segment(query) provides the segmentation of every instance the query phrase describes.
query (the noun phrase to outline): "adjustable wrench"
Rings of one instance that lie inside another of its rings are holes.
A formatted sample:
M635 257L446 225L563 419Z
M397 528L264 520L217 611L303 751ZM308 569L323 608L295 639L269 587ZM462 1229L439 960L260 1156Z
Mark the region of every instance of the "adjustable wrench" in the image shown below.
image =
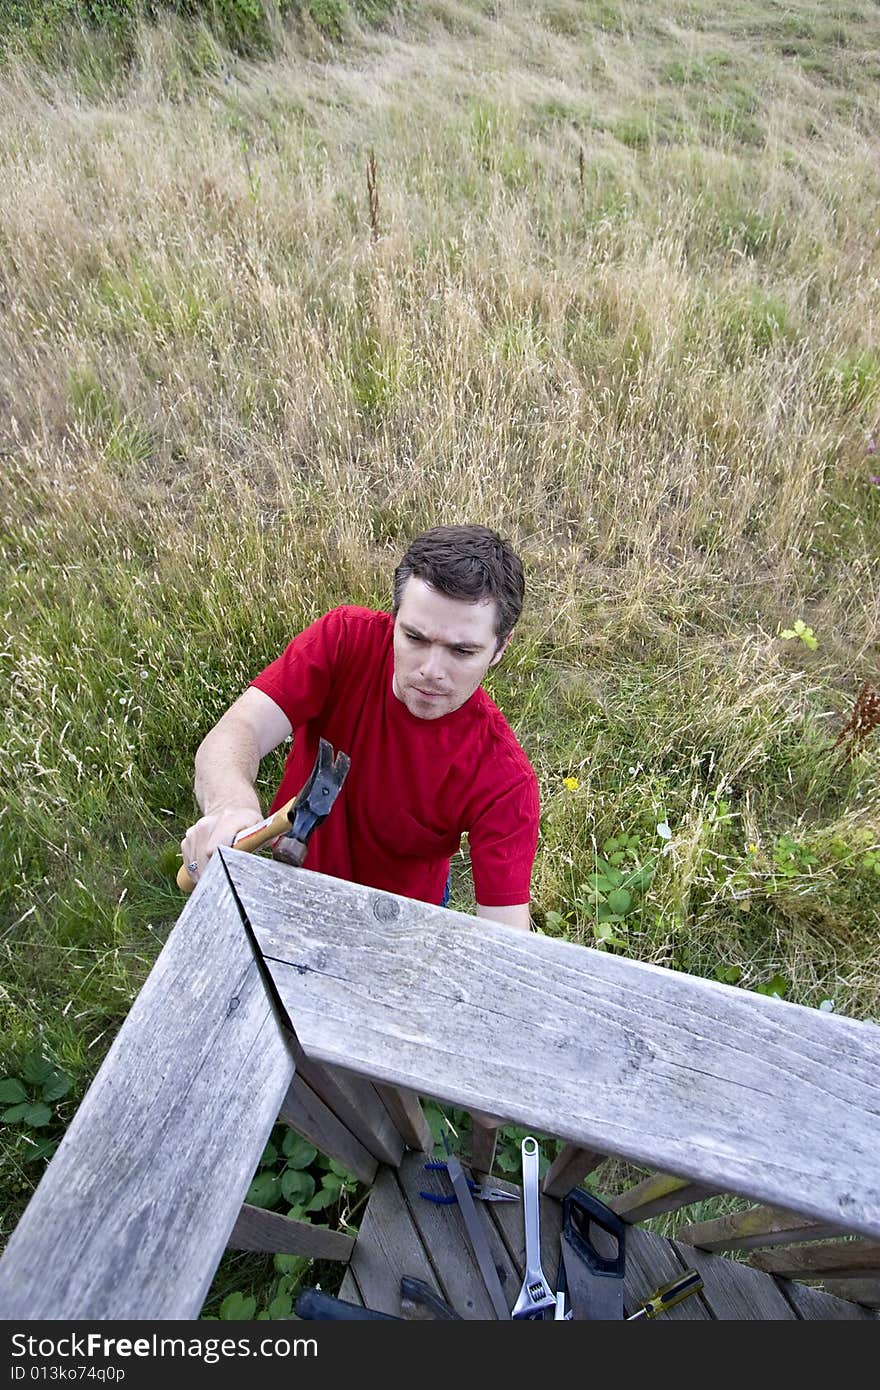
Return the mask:
M534 1137L528 1136L522 1141L523 1195L525 1235L525 1278L511 1315L512 1319L525 1318L542 1318L544 1309L556 1306L556 1299L541 1268L540 1242L539 1147Z

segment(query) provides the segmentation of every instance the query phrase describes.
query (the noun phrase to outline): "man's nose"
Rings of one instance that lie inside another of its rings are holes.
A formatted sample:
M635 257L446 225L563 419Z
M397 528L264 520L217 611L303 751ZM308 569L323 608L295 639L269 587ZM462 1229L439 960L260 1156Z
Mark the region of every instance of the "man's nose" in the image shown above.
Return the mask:
M444 654L441 648L436 646L429 646L423 653L421 665L421 674L424 679L434 681L442 681L445 675L445 669Z

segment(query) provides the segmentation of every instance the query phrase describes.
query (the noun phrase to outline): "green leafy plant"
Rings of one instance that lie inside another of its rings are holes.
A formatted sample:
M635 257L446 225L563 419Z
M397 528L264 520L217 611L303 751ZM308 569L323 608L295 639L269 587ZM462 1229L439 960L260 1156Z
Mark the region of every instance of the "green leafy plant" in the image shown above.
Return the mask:
M792 628L781 630L780 635L783 640L799 639L808 649L815 650L818 645L818 640L815 636L812 628L805 624L802 619L796 619Z
M790 988L790 982L784 977L778 973L775 973L770 980L756 986L754 992L773 997L783 998Z
M59 1118L52 1106L68 1094L73 1084L72 1078L36 1050L25 1055L20 1068L20 1076L7 1077L0 1082L0 1102L6 1107L0 1114L0 1119L6 1124L19 1124L31 1129L44 1130ZM30 1161L51 1156L57 1146L57 1139L42 1134L28 1156Z
M290 1218L354 1233L353 1208L359 1188L358 1180L338 1163L319 1153L313 1145L280 1123L273 1130L244 1200L251 1205L267 1209L277 1209ZM291 1316L293 1300L311 1261L304 1257L276 1254L273 1260L274 1277L255 1291L236 1288L224 1294L216 1312L203 1315L207 1321L215 1317L229 1321L283 1319Z
M643 895L653 879L656 867L656 854L643 853L639 834L623 833L607 839L602 846L602 856L596 855L593 871L577 889L572 905L574 918L588 922L596 949L625 948L628 944L624 937L629 927L628 919L639 909ZM567 918L562 913L548 912L546 919L551 929L566 924ZM662 822L662 830L669 833L666 823Z

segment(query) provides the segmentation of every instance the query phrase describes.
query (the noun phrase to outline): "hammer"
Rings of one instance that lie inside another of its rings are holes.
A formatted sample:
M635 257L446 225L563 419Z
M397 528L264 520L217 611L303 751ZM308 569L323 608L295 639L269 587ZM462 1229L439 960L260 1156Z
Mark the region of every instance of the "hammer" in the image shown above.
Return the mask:
M279 842L272 849L274 858L298 867L303 863L311 834L324 820L331 810L350 768L350 756L340 751L334 760L334 750L328 741L321 737L317 756L311 775L298 794L269 817L237 832L231 846L250 853L274 838ZM177 885L184 893L191 893L196 884L184 863L177 872Z

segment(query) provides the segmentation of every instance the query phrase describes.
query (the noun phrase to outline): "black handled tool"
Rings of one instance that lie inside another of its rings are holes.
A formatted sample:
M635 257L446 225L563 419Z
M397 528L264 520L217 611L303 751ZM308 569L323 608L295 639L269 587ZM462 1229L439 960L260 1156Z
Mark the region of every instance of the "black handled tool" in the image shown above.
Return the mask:
M560 1240L561 1256L557 1289L564 1281L564 1290L569 1296L573 1320L615 1320L623 1318L623 1281L625 1265L626 1224L611 1209L583 1189L574 1188L563 1199L563 1227ZM616 1250L613 1256L600 1253L590 1234L593 1224L615 1240Z

